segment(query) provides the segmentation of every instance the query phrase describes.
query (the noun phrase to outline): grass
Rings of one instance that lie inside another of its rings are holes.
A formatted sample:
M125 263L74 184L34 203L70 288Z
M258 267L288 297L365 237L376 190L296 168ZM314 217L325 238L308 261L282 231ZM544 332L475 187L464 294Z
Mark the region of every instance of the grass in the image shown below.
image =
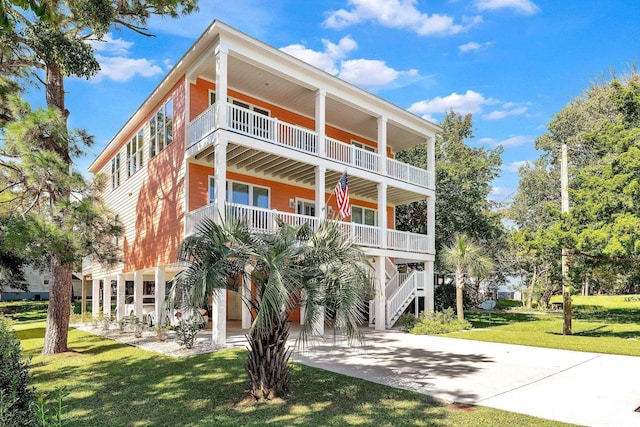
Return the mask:
M448 334L449 337L495 342L601 353L640 356L640 301L624 301L625 296L574 296L572 300L573 312L572 326L573 336L562 336L562 313L545 314L514 312L494 313L480 312L467 312L465 316L474 326L474 330Z
M565 424L483 407L450 408L424 395L381 385L297 364L292 364L292 393L288 399L255 404L242 399L246 381L244 370L245 350L226 350L215 353L177 359L142 350L100 337L72 329L69 336L70 352L51 356L40 356L45 322L30 320L16 324L15 328L27 355L32 356L32 373L39 391L49 391L65 386L70 393L65 402L69 409L65 417L68 426L145 426L168 425L195 426L335 425L422 426L484 426L488 425L557 426Z

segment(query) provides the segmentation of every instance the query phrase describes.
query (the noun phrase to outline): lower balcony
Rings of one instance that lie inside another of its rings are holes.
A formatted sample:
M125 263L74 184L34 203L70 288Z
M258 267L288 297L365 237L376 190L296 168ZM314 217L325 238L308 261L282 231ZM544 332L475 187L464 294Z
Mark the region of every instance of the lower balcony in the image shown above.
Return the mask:
M383 231L381 227L359 224L351 222L337 221L342 230L359 245L365 247L388 249L421 254L434 254L434 241L430 236L391 229L386 229L386 245L383 244ZM226 218L234 218L246 223L251 232L266 233L275 232L279 221L293 225L301 225L307 222L314 231L320 223L320 218L316 217L273 210L232 203L225 203ZM213 218L216 214L215 205L210 204L186 214L186 236L194 234L199 223L206 217Z

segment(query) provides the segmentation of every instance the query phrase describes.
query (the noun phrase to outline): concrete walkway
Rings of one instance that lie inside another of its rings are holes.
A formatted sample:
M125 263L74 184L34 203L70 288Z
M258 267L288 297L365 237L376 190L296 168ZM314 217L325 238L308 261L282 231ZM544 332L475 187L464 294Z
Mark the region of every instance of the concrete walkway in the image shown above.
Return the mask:
M640 405L640 357L619 356L502 344L429 336L418 336L392 331L382 332L367 330L365 346L350 348L344 343L329 336L304 353L294 353L293 359L298 362L332 371L426 394L450 402L471 403L549 419L590 426L640 426L640 412L634 412Z

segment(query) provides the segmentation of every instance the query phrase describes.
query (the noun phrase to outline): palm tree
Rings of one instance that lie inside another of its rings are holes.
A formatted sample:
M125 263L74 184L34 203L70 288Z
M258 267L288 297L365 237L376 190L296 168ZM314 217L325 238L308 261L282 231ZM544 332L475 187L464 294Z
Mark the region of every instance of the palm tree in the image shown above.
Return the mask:
M465 234L456 234L451 245L445 248L443 254L443 263L454 271L456 290L456 306L457 316L459 320L464 320L463 293L465 282L465 275L478 277L487 275L493 268L493 261L488 257L484 255L481 247Z
M237 284L249 279L255 287L255 295L242 300L255 314L248 335L249 351L246 369L249 376L249 393L259 401L285 395L289 390L289 375L288 362L291 352L287 344L289 333L289 317L296 308L303 307L304 317L299 342L303 346L319 323L325 321L325 312L332 326L352 341L361 338L358 326L364 321L364 302L369 295L372 273L361 249L345 236L334 222L324 221L314 233L307 224L296 227L281 222L273 234L251 234L243 223L229 222L221 226L205 218L194 235L184 240L179 252L179 260L187 263L186 268L179 274L169 295L170 301L179 293L187 294L190 305L198 307L218 290L225 289L237 290Z

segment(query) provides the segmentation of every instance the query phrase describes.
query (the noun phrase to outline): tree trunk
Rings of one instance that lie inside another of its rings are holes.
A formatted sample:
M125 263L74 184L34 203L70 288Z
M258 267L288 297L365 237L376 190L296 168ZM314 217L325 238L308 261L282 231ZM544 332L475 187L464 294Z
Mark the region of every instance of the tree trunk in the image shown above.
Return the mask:
M72 290L72 280L73 262L69 261L69 252L52 254L50 266L49 303L45 336L42 354L50 354L63 352L67 350L70 310ZM61 68L56 65L46 65L46 96L47 106L59 110L66 123L69 113L65 107L64 81ZM71 161L68 144L61 144L46 148L56 153L71 167ZM54 213L54 219L62 230L62 223L66 213L63 209ZM67 188L59 188L60 198L68 198L71 190ZM55 199L52 198L52 205L55 206ZM72 247L67 251L73 251Z
M289 322L275 320L272 329L266 333L258 334L253 328L247 336L249 344L249 353L247 363L245 367L246 371L249 376L249 393L258 401L270 400L276 397L283 397L289 390L289 370L288 361L292 351L286 346L289 334Z
M456 304L457 318L462 321L464 318L464 302L463 298L464 284L464 276L461 271L456 271L455 277L456 281Z
M537 275L538 269L534 265L533 270L533 274L531 279L530 288L527 301L527 308L530 309L532 308L533 297L535 288L535 284L538 279Z
M71 311L72 277L73 263L61 262L56 254L54 254L51 261L50 268L51 269L50 276L49 289L50 299L47 314L47 318L46 329L42 354L51 354L65 352L67 348L70 311Z

